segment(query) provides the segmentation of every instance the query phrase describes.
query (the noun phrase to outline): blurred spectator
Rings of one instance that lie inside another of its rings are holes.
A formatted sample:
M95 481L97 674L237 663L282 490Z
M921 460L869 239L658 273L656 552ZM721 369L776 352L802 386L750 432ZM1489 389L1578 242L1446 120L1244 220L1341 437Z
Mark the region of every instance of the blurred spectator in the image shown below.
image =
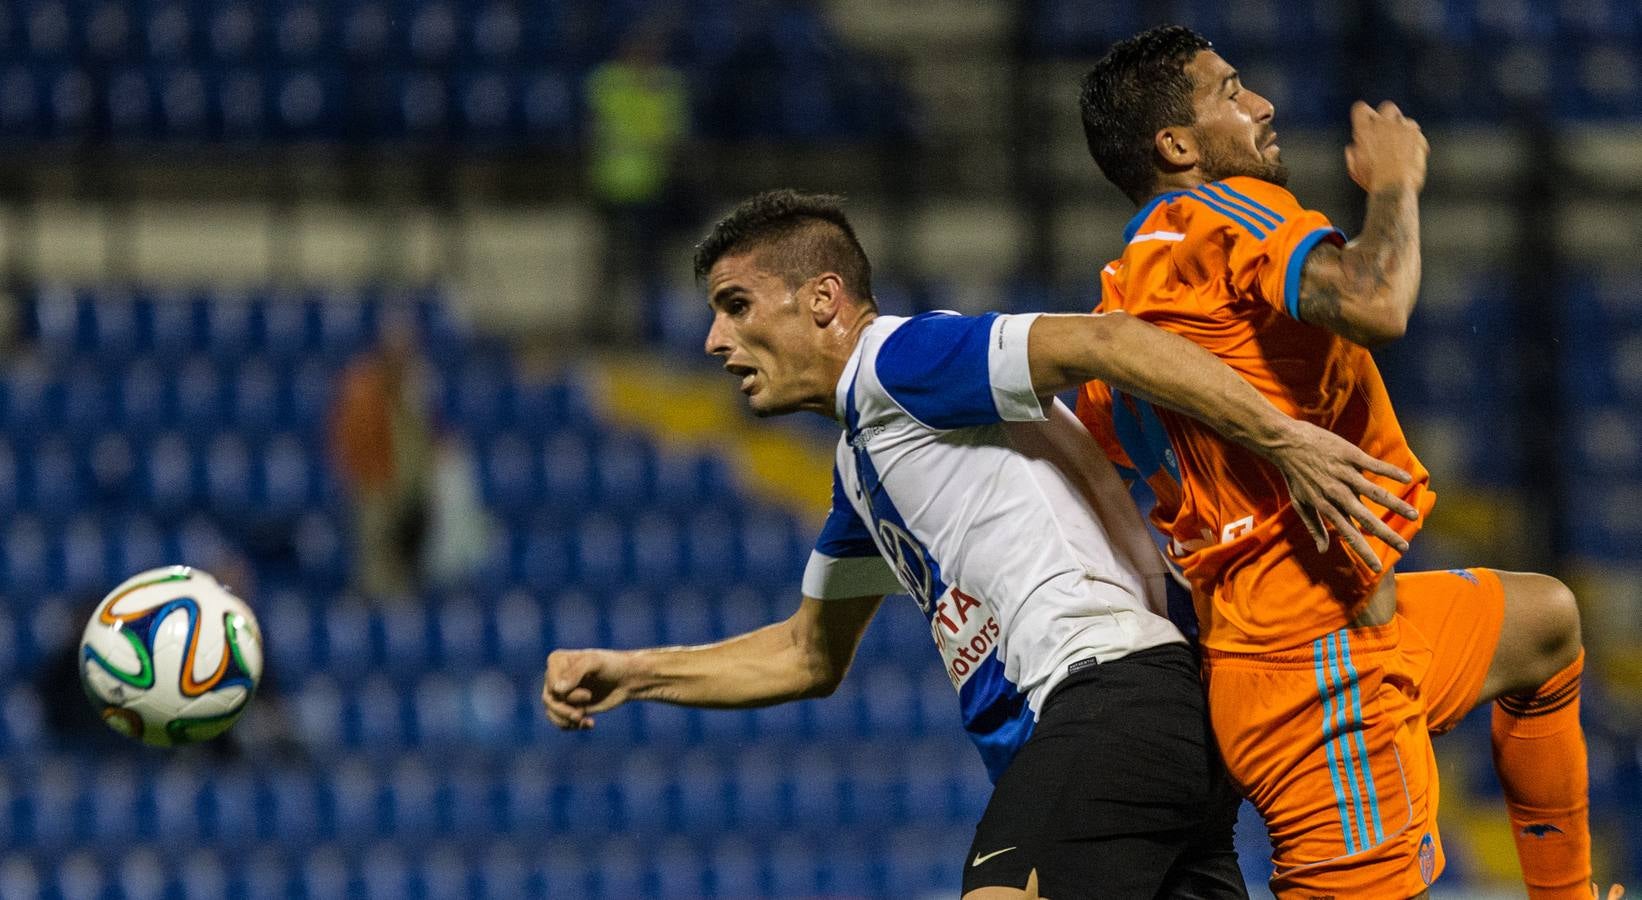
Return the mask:
M482 505L479 476L471 448L466 442L451 436L444 436L437 442L435 467L432 477L427 549L423 562L423 573L430 584L441 587L458 586L484 562L488 553L492 524Z
M586 86L590 141L589 181L606 226L602 285L627 303L600 305L600 316L590 324L595 336L603 338L635 337L633 322L609 315L613 309L636 310L643 289L656 281L668 236L693 218L675 177L677 157L689 135L689 97L685 75L664 62L664 35L658 27L640 27L625 39L615 57L591 71Z
M385 328L379 347L352 361L344 372L329 422L332 459L353 503L355 548L353 580L356 588L369 597L404 596L415 586L427 543L435 437L421 376L423 369L413 330L401 324Z

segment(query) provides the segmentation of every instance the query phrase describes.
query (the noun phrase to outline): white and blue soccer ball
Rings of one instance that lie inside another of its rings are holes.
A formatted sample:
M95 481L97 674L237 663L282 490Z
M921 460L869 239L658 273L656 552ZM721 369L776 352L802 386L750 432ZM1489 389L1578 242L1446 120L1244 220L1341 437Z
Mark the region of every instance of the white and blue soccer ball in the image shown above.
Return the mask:
M207 573L184 565L149 570L129 579L109 593L98 606L83 631L80 658L82 685L101 718L115 731L153 746L171 746L205 740L223 733L240 716L254 694L262 672L263 648L260 629L249 606Z

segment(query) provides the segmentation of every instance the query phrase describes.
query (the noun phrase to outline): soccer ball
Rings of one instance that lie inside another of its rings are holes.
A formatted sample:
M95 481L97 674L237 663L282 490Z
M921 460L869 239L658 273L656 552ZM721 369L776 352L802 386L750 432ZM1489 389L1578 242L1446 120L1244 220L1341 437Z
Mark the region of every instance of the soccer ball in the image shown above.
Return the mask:
M81 643L81 676L84 689L103 720L115 731L153 746L171 746L209 739L225 731L239 717L253 695L262 672L263 654L260 630L250 608L209 574L184 565L148 570L125 581L104 598L85 627Z

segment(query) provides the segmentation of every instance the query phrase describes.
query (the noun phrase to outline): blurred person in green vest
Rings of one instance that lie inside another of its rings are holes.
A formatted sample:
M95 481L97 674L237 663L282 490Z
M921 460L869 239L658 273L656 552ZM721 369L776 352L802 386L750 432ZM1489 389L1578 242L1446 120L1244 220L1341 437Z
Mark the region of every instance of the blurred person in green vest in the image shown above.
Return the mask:
M676 179L675 162L690 132L689 93L685 75L665 62L665 34L655 25L639 26L624 40L615 57L594 69L585 82L590 145L590 187L606 223L602 284L625 300L637 300L646 286L658 280L664 244L681 223L690 220ZM637 323L612 315L617 309L639 310L641 303L600 304L594 328L596 338L635 338Z

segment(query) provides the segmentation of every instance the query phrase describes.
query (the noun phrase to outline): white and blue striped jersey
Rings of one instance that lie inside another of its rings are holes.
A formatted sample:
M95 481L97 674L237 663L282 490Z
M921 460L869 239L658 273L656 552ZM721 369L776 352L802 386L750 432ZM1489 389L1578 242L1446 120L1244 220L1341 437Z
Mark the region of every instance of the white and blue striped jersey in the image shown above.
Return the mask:
M1166 566L1118 475L1072 412L1055 400L1046 411L1031 387L1026 340L1035 315L929 313L910 318L881 316L867 326L837 385L838 418L846 425L836 453L833 506L804 573L803 593L821 600L909 592L924 614L960 701L962 718L994 782L1030 735L1043 702L1073 664L1086 659L1108 660L1184 638L1167 617Z

